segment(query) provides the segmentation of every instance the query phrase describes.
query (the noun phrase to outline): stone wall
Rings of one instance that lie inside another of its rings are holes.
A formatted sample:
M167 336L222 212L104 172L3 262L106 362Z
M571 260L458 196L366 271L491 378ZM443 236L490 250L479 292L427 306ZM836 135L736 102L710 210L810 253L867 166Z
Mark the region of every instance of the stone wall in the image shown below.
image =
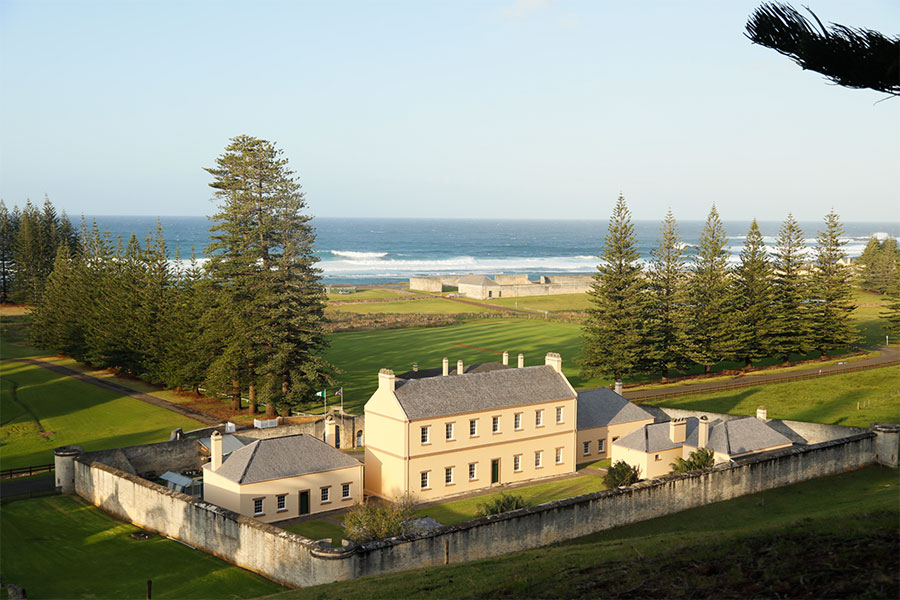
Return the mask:
M409 281L409 289L413 290L417 290L435 293L441 293L443 290L443 284L440 278L436 277L411 277Z
M320 547L309 540L165 488L96 461L102 453L90 453L75 460L76 493L115 516L172 537L286 585L304 586L435 565L468 561L541 546L707 504L857 468L875 462L877 433L866 431L840 439L778 451L737 464L723 464L702 472L669 476L628 487L558 501L414 535L353 547L336 549Z

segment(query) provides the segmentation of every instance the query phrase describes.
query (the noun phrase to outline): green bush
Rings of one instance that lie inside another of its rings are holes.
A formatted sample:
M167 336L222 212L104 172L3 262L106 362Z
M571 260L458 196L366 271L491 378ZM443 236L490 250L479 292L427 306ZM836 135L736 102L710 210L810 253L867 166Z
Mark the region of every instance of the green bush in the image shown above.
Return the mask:
M413 518L415 501L412 495L406 494L395 503L385 502L367 502L360 504L355 504L346 515L343 521L346 538L358 543L364 543L402 535L408 532L408 522Z
M632 466L623 461L618 461L609 468L603 482L610 488L614 488L625 485L630 485L640 480L640 468L636 466Z
M527 502L522 497L518 495L502 492L486 501L479 503L476 510L476 517L482 517L512 511L527 506Z
M676 462L671 464L674 473L679 474L709 468L714 465L714 452L706 448L699 448L690 454L687 460L680 458L676 458Z

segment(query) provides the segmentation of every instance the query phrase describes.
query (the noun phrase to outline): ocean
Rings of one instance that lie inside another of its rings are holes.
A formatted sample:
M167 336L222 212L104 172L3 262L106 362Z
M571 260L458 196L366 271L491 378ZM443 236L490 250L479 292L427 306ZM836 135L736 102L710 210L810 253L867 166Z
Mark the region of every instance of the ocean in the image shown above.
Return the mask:
M312 220L317 233L316 251L325 284L367 284L403 281L414 275L525 273L530 275L590 273L595 270L607 228L607 221L527 220L322 218ZM202 259L209 239L210 220L205 217L160 217L171 258L189 259L193 254ZM900 237L900 223L876 222L844 223L846 251L850 256L859 256L871 235ZM96 221L101 229L126 239L134 232L141 240L156 228L157 218L142 216L87 216L86 222ZM635 235L642 260L647 261L659 237L660 221L634 221ZM729 238L730 261L736 264L750 221L725 221L724 225ZM684 221L678 223L688 254L695 250L703 225L703 221ZM759 222L767 246L773 247L781 222ZM816 234L824 225L818 222L800 222L809 249L814 247Z

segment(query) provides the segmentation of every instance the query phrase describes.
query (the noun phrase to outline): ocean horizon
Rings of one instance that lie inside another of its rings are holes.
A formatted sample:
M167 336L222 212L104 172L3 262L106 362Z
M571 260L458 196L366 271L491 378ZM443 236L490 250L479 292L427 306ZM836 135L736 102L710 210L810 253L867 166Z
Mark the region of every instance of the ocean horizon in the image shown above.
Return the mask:
M412 276L441 275L525 273L533 277L540 275L594 273L607 231L608 220L403 218L362 218L316 217L311 221L316 233L316 255L326 284L373 284L403 281ZM159 216L85 215L84 220L89 228L94 221L100 229L126 240L133 234L143 241L161 223L171 259L185 262L193 256L202 261L209 242L210 219L206 217ZM900 237L900 223L873 222L843 222L845 250L850 257L860 256L871 235ZM650 250L657 246L661 221L633 220L636 242L643 263L650 260ZM729 262L736 263L751 221L722 221L728 238ZM677 222L688 254L696 250L704 220ZM808 251L814 249L816 235L824 226L823 221L800 221ZM766 246L772 250L781 221L758 221ZM80 219L72 219L75 225L80 227Z

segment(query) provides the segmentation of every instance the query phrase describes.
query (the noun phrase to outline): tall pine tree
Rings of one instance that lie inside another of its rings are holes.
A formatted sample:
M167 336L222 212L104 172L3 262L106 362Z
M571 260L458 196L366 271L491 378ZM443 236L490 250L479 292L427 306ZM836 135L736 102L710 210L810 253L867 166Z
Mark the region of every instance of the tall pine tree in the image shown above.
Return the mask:
M18 213L11 213L7 208L4 202L0 199L0 303L10 302L13 289L13 279L15 271L15 262L14 258L15 246L18 235Z
M728 294L727 250L725 249L727 237L715 205L709 214L699 240L699 248L693 259L693 264L688 284L688 300L686 324L683 343L688 357L696 363L703 365L705 374L710 371L711 366L729 356L733 347L732 323L729 317Z
M643 325L645 321L645 283L642 278L633 225L624 198L620 195L610 220L604 246L591 288L588 293L590 304L582 329L583 345L581 367L582 377L589 378L599 375L611 376L618 382L637 371L643 349Z
M816 258L811 282L813 295L810 305L811 346L822 353L823 357L831 350L847 348L857 337L857 333L852 325L850 317L854 307L850 268L843 262L847 255L843 248L846 242L841 239L844 231L837 214L832 210L825 218L826 227L817 237Z
M793 216L789 214L779 231L774 252L773 265L775 270L774 283L774 314L771 331L772 351L785 362L789 362L791 354L805 353L809 346L809 325L808 320L809 296L808 283L803 267L806 254L803 233Z
M731 286L731 308L734 318L734 342L733 355L744 361L748 368L754 360L771 355L771 341L770 328L774 313L773 308L772 269L761 233L755 218L748 232L740 257L740 264L735 268Z

